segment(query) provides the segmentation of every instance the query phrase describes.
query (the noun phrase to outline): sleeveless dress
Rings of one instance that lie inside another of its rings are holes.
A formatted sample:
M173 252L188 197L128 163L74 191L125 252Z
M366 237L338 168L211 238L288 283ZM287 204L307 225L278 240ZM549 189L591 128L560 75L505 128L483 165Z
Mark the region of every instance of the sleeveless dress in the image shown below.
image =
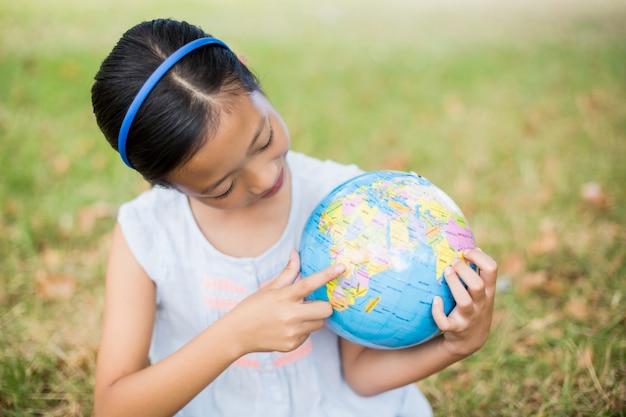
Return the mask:
M196 224L186 196L173 189L153 188L120 207L118 219L133 255L155 283L157 292L157 311L150 350L150 361L156 363L180 348L230 310L239 302L279 275L286 265L291 249L298 248L301 233L308 217L319 201L337 185L363 172L353 165L347 166L330 161L322 161L291 151L288 158L292 181L292 204L287 225L280 239L261 256L249 258L235 258L219 252L206 239ZM219 417L420 417L433 415L428 401L414 384L369 397L362 397L355 393L342 378L337 335L324 328L312 334L306 342L294 351L286 353L274 352L249 354L236 361L179 412L178 417L214 416Z

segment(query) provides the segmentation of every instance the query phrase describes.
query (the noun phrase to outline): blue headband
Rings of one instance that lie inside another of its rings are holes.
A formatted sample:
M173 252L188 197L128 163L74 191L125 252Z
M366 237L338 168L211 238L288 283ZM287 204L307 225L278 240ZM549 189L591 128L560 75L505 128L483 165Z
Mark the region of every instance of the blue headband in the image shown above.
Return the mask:
M127 111L122 123L118 137L118 150L122 159L127 166L134 169L127 156L126 151L126 145L129 131L135 117L143 103L159 81L174 65L186 55L196 49L203 46L213 44L218 45L230 50L230 48L223 42L215 38L207 37L195 40L185 45L176 51L165 60L151 75L145 82L135 97Z

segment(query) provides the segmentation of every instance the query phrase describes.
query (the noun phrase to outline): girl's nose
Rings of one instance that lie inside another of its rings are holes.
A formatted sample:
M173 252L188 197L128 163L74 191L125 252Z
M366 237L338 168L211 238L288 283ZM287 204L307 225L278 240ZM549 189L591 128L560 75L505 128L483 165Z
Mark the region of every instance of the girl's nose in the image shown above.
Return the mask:
M278 163L274 160L269 161L265 160L266 161L259 161L255 164L252 164L250 172L248 175L250 179L250 184L249 188L251 193L258 195L262 195L271 189L274 185L277 179L278 173Z

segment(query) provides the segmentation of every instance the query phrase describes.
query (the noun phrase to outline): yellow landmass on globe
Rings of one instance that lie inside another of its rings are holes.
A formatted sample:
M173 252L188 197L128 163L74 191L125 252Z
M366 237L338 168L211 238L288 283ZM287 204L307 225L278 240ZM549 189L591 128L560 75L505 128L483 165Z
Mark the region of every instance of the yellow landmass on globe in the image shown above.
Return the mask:
M422 211L428 211L431 216L436 219L437 223L447 223L449 219L450 215L449 211L441 204L436 201L425 201L424 210Z
M390 238L394 245L394 246L398 247L409 248L410 242L409 231L408 226L408 222L407 217L403 216L401 217L392 219L389 224L390 230Z
M444 269L452 263L457 256L457 252L453 250L445 239L441 239L432 247L436 257L436 276L437 278L441 277Z
M450 215L446 208L436 201L429 201L424 203L424 210L427 211L434 222L430 221L426 232L426 236L428 243L432 248L436 258L436 277L441 277L444 269L456 258L457 254L450 246L448 242L442 234L442 225L448 223ZM428 215L423 218L429 219Z
M371 223L373 218L375 217L379 210L378 207L373 207L369 205L366 201L361 201L356 210L356 211L361 218L364 224L369 226Z
M343 311L349 308L349 306L355 301L349 302L351 301L347 298L343 297L333 297L328 299L333 309L339 311Z
M329 227L332 231L332 226L343 218L341 207L342 209L342 203L340 199L336 201L332 202L322 214L320 218L319 227L320 232L325 233Z
M355 241L348 241L344 243L344 248L338 255L335 260L336 263L340 263L346 266L346 270L342 276L330 282L326 286L328 299L335 310L342 311L354 304L357 298L365 296L368 290L368 286L360 285L358 278L359 271L364 269L368 278L385 271L390 268L389 264L372 261L371 252L360 247ZM339 279L347 281L350 285L340 286Z
M369 300L365 308L365 312L368 313L370 313L373 309L379 302L381 299L381 297L379 296L375 298Z
M354 287L343 287L339 285L339 279L336 279L329 282L326 287L327 289L327 296L334 310L341 311L346 310L350 305L354 304L356 298L364 296L367 292L367 288L359 286L358 284ZM339 288L339 291L335 291Z
M330 255L334 262L343 264L347 267L341 281L346 281L346 285L340 286L337 278L326 285L328 299L335 310L342 311L347 309L355 303L356 298L367 295L368 287L364 281L391 268L391 262L387 239L391 241L394 250L414 250L418 243L412 244L410 234L408 217L411 213L409 207L391 199L388 204L395 210L396 216L381 218L379 207L368 205L367 200L360 200L348 217L343 211L342 199L331 203L321 215L320 231L329 234L333 242L338 242L330 246ZM443 226L449 222L450 214L442 204L436 201L420 200L421 210L424 214L423 219L427 222L426 235L427 242L432 249L436 259L436 277L441 277L444 269L457 257L457 253L450 246L443 234ZM351 240L346 240L348 229L354 225L357 218L362 221L362 230L358 230L358 236ZM381 298L377 297L369 300L365 308L367 312L372 311ZM454 218L460 226L466 225L465 218L455 215ZM353 196L347 196L344 201Z

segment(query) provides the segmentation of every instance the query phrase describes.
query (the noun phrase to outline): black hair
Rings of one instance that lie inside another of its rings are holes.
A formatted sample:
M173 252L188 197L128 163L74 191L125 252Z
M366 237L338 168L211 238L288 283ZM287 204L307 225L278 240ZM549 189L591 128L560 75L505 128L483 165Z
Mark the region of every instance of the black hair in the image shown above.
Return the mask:
M219 110L224 108L224 100L217 100L261 90L258 80L238 58L235 54L228 49L213 45L196 49L184 57L161 79L150 93L138 112L129 131L126 151L128 158L136 170L152 185L170 186L167 178L169 173L191 158L217 126ZM210 36L196 26L168 19L161 19L141 23L127 31L102 63L91 90L93 108L97 123L110 145L117 150L117 138L125 114L135 96L146 80L165 59L182 46L196 39Z

